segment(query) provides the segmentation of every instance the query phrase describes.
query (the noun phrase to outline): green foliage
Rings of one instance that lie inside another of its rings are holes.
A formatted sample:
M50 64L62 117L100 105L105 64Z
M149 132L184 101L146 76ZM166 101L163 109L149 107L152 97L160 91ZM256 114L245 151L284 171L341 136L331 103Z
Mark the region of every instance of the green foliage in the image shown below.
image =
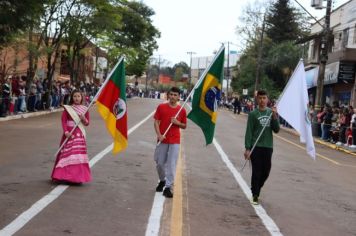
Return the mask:
M29 37L38 42L30 42L28 48L30 55L30 63L29 68L32 72L36 71L37 62L41 54L47 56L48 62L48 75L49 79L53 75L55 59L60 56L61 45L65 44L67 47L67 54L69 61L69 66L74 77L76 73L74 64L78 64L84 49L91 42L101 46L107 51L111 65L116 63L117 59L123 55L127 58L127 74L140 76L146 68L147 61L154 51L158 46L156 40L160 35L159 31L153 26L151 18L154 14L153 10L147 6L142 1L100 0L29 0L13 1L5 0L0 2L0 18L2 23L0 27L0 45L3 46L5 42L12 41L11 37L21 30L30 32Z
M300 35L301 30L299 28L296 18L296 13L294 8L289 5L289 0L277 0L269 9L266 21L267 23L267 27L266 32L268 37L275 43L279 43L285 41L296 40Z
M242 94L242 90L244 89L248 89L250 97L251 96L253 96L254 88L255 84L256 70L256 61L255 57L252 57L247 54L246 54L241 57L238 65L237 76L232 78L231 87L232 85L233 90L239 92L237 93Z
M101 45L105 47L109 54L110 60L113 64L121 55L125 55L127 59L127 74L132 75L141 76L146 68L146 64L149 58L153 53L153 52L158 46L156 40L160 35L159 31L153 26L151 18L154 14L153 10L141 2L132 1L128 2L123 2L121 6L117 10L121 15L121 25L101 38Z
M260 64L260 84L259 88L263 88L267 90L271 96L276 98L283 89L292 73L300 58L303 56L304 46L294 44L296 40L308 34L308 18L301 11L289 6L289 0L278 0L270 6L266 6L268 9L266 20L266 31L264 36L262 58ZM251 13L251 11L246 11L243 18L248 28L244 31L239 31L249 36L248 43L237 65L237 72L235 77L233 77L232 84L233 89L242 95L242 89L248 89L250 97L252 96L255 88L256 75L258 52L260 46L261 30L262 27L259 28L258 13ZM252 26L256 26L254 31ZM242 29L241 25L239 28Z
M180 62L176 64L175 64L172 69L174 74L173 76L173 80L176 81L180 81L184 74L189 74L190 69L189 68L188 64L184 62Z
M276 86L279 90L283 90L284 86L285 86L288 79L291 75L292 70L294 69L298 62L301 57L302 48L290 41L285 41L281 43L273 45L269 51L266 60L266 64L265 71L269 78L274 82Z
M16 34L27 29L28 27L33 25L39 22L40 17L44 10L44 4L48 0L19 0L15 1L9 0L1 0L0 3L0 45L2 45L10 42Z
M184 72L183 74L183 68L179 67L178 66L174 72L173 80L176 81L180 81L183 76Z

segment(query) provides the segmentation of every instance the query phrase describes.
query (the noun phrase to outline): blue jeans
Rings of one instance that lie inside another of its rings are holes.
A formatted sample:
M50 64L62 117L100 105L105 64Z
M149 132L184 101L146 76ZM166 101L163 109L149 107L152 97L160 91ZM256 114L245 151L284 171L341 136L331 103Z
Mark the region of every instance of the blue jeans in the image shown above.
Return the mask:
M331 124L324 124L320 125L322 126L322 134L321 138L324 140L328 140L330 135Z

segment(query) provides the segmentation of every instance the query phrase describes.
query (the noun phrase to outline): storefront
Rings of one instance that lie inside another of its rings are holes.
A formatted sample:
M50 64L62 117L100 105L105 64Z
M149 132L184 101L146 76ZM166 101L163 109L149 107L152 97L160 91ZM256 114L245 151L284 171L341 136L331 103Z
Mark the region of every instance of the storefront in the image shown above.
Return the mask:
M328 64L325 69L324 84L322 103L334 104L336 101L339 105L343 104L348 105L352 104L352 99L353 95L352 93L355 79L356 63L354 62L339 61L332 63ZM306 77L310 102L310 103L314 104L314 99L316 95L316 91L317 81L319 70L319 66L306 70Z

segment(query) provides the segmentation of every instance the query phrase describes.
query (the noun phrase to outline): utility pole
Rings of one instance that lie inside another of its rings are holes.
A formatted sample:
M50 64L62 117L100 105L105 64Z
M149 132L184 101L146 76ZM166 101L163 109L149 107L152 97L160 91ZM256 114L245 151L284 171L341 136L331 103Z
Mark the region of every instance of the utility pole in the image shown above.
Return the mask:
M265 13L263 17L262 30L260 39L259 48L257 62L256 70L255 87L255 92L259 89L260 81L260 77L259 79L260 74L261 62L263 50L264 30L265 32Z
M189 78L189 82L188 89L191 90L192 76L192 55L197 53L194 53L196 52L190 51L186 53L190 55L190 69Z
M148 64L146 74L145 89L145 97L148 97L148 83L149 75L151 60L151 58L148 59Z
M227 62L227 74L226 72L227 80L227 94L226 94L228 98L229 92L229 83L230 73L229 62L230 56L230 52L229 47L230 43L228 40L227 45L228 45L227 49L228 53Z
M200 77L200 59L198 56L198 67L197 65L198 69L198 81Z
M229 89L231 75L230 64L230 46L231 44L237 46L237 45L229 41L225 42L222 42L220 43L224 45L227 44L227 52L228 50L227 57L227 64L226 77L225 75L227 83L226 94L228 97ZM224 74L225 72L225 64L224 66Z
M316 98L315 96L314 110L312 126L313 135L315 136L318 135L318 130L317 115L318 113L321 109L323 93L325 70L325 69L328 58L328 52L330 37L330 20L331 10L332 0L327 0L327 3L325 19L325 25L324 30L321 41L321 51L319 63L319 71L317 83Z

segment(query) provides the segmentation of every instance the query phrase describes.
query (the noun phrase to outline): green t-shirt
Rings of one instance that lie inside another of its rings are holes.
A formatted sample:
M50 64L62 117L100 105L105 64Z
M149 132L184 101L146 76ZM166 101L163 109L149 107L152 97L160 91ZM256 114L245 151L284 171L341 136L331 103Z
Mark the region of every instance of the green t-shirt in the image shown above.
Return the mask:
M265 108L267 110L261 111L257 108L249 113L248 118L246 131L245 136L245 148L250 151L260 133L265 123L268 122L266 127L256 145L258 147L262 147L273 148L273 138L272 131L278 133L280 128L279 121L271 116L271 120L269 117L273 111L269 108Z

